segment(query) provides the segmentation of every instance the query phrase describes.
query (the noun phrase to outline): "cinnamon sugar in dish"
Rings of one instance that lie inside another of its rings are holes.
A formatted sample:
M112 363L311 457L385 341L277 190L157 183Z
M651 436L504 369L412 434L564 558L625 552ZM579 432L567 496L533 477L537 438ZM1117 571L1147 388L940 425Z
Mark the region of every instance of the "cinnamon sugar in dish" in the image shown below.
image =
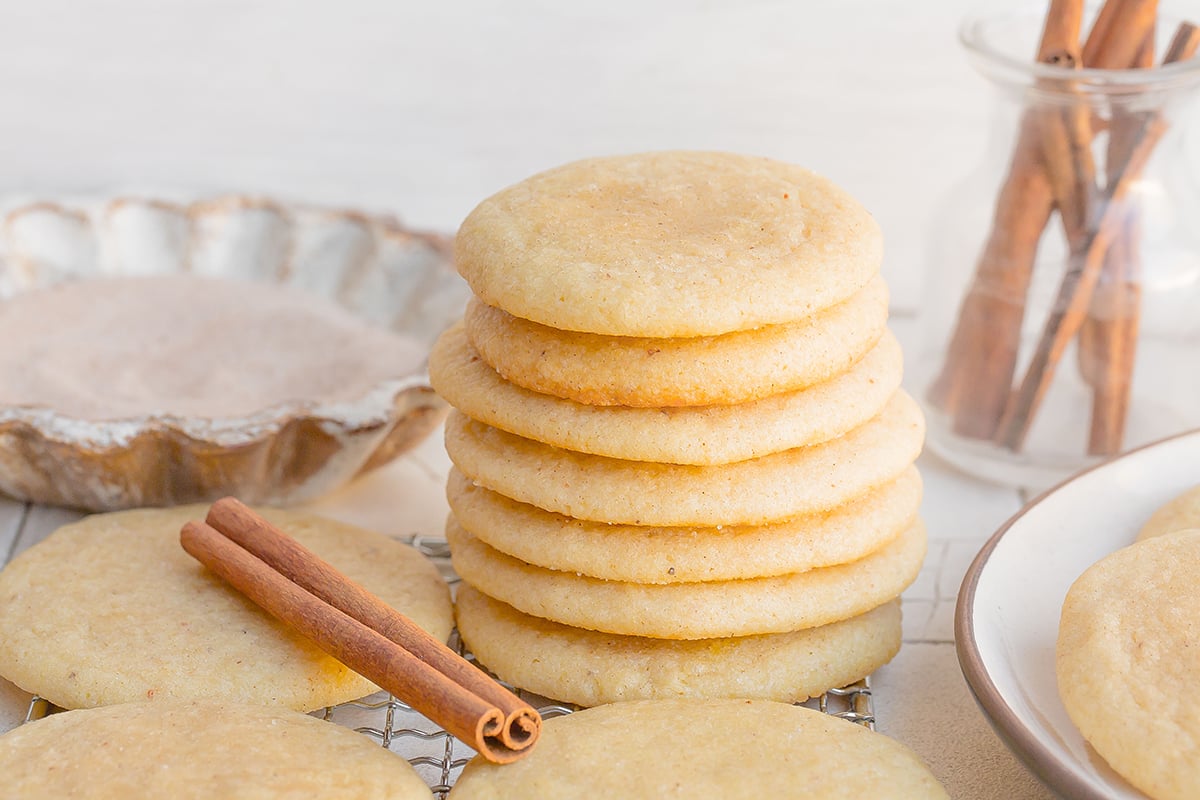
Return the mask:
M89 280L28 292L0 304L0 405L51 409L64 416L93 421L159 416L217 419L245 416L285 403L335 403L355 401L383 381L420 371L425 352L419 344L361 321L328 300L280 285L179 275Z

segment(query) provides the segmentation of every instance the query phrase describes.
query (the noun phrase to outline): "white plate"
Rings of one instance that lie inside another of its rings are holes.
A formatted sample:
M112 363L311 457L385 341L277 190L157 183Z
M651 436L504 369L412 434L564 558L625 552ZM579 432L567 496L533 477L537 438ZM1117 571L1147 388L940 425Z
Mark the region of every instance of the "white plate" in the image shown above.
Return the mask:
M1002 527L989 541L968 570L959 594L955 624L958 655L965 677L981 707L1010 748L1051 787L1069 799L1141 799L1145 796L1116 775L1084 740L1069 719L1059 697L1055 674L1054 651L1061 608L1068 588L1085 569L1104 556L1133 542L1142 524L1159 506L1200 482L1200 431L1194 431L1139 449L1076 476L1037 499Z

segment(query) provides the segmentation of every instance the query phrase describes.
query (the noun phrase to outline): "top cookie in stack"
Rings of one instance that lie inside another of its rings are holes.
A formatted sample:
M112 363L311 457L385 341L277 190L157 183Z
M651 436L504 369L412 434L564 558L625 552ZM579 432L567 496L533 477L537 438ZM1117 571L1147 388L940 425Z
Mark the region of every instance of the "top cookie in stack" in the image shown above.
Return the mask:
M433 384L457 410L447 422L447 448L455 467L447 487L452 513L447 529L454 565L463 579L457 620L465 642L500 676L547 696L589 705L623 699L685 695L732 696L795 700L856 680L889 659L900 645L897 597L918 572L926 541L917 519L921 483L912 464L922 447L923 419L914 401L900 390L901 354L887 327L887 289L879 275L881 236L871 216L841 189L804 169L766 159L716 153L666 152L580 161L535 176L482 202L460 227L456 250L457 265L476 295L463 321L440 339L429 361Z
M714 335L797 321L851 297L878 273L882 250L878 228L868 213L846 193L804 169L764 159L717 153L671 152L586 160L541 173L480 203L461 226L454 252L459 269L481 301L517 317L561 330L620 336L670 338Z

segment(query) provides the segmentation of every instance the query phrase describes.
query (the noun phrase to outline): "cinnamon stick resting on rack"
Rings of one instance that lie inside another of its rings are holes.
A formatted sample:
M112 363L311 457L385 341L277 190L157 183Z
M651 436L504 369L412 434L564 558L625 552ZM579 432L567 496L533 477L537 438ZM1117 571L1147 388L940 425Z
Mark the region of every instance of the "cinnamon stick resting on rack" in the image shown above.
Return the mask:
M508 763L527 753L540 735L541 719L538 712L409 620L232 497L214 502L205 522L188 522L181 531L182 548L277 619L301 633L343 663L413 707L495 763Z

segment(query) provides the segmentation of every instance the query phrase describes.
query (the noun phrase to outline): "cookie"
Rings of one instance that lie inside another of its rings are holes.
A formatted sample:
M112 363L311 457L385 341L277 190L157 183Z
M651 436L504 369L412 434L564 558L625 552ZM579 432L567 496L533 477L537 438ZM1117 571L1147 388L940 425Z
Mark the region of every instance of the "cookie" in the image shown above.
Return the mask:
M457 588L456 617L463 640L479 661L503 680L547 697L584 706L623 701L680 697L741 697L794 702L855 682L889 661L900 648L901 622L899 602L893 601L850 619L802 631L720 639L669 640L601 633L569 626L524 614L463 583Z
M673 151L601 158L572 163L535 175L484 200L463 221L455 241L455 264L472 289L485 303L553 328L622 336L673 337L711 335L793 321L840 302L865 285L879 271L882 249L879 226L861 205L833 183L802 168L769 159L721 153Z
M1200 717L1194 700L1200 693L1200 594L1195 587L1200 568L1200 530L1191 530L1141 541L1107 556L1084 572L1069 589L1063 606L1056 651L1057 685L1067 712L1084 737L1112 768L1137 788L1158 800L1194 799L1200 786Z
M468 478L507 497L580 519L645 526L710 526L734 524L763 524L834 508L896 478L918 457L923 441L924 423L920 408L903 390L895 394L879 417L833 441L734 463L711 466L675 465L622 460L568 451L503 432L452 411L446 423L445 442L451 460Z
M606 705L546 720L538 746L527 758L505 766L490 765L477 757L467 765L450 796L454 800L498 800L505 798L572 800L579 798L721 798L725 800L758 800L764 798L819 800L948 800L948 795L917 756L896 741L851 722L799 706L760 700L652 700Z
M188 555L179 545L179 531L185 520L205 518L206 505L162 510L139 510L96 515L63 527L15 558L0 574L0 674L24 689L65 708L91 707L142 699L216 698L310 710L355 699L377 691L375 686L263 612ZM443 641L453 629L449 590L434 564L412 548L374 532L311 515L267 509L262 515Z
M818 384L848 370L876 344L886 328L888 293L883 279L877 277L845 301L799 321L717 336L678 338L619 337L561 331L524 320L472 299L464 316L468 338L484 361L510 382L529 389L586 404L667 407L741 403Z
M296 712L248 704L187 701L158 701L131 703L59 713L19 727L0 737L0 798L69 797L122 800L169 798L205 800L216 797L249 800L256 798L310 797L432 799L430 790L409 763L358 732Z
M779 575L850 562L863 557L895 538L915 520L923 491L917 468L909 467L897 478L836 509L762 526L725 526L718 528L656 528L589 522L549 512L510 499L472 483L456 469L451 470L446 493L457 523L484 543L515 558L537 566L610 580L655 584L737 579Z
M1139 532L1137 539L1139 541L1187 529L1200 528L1200 485L1178 496L1155 511Z
M859 615L900 595L916 576L926 550L925 528L919 521L882 548L855 562L781 576L740 580L658 585L610 581L533 566L488 547L449 519L446 533L456 574L482 592L529 614L572 626L611 633L669 639L699 639L787 632L824 625Z
M857 364L843 374L811 387L742 404L664 409L585 405L524 389L505 380L481 360L470 345L460 325L441 336L430 355L429 369L431 382L440 395L467 416L510 433L566 449L629 460L702 465L728 463L828 441L856 428L879 414L901 383L902 357L898 341L889 333Z

